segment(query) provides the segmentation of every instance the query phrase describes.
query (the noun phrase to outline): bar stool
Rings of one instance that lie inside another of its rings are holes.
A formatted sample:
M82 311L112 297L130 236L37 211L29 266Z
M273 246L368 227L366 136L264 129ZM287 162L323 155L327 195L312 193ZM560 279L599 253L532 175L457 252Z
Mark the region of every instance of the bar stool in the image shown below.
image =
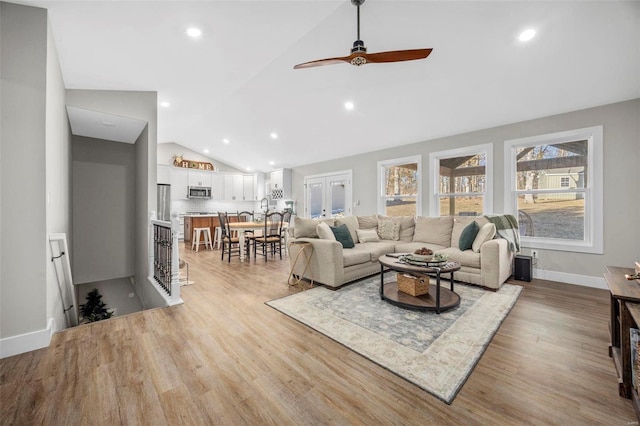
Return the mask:
M220 249L222 240L222 228L221 226L217 226L216 228L215 226L213 245L214 248Z
M198 253L199 245L204 244L206 248L213 250L210 229L207 227L203 228L194 228L193 232L192 245L191 249L193 250L195 246L195 251ZM200 242L201 234L204 236L204 242Z

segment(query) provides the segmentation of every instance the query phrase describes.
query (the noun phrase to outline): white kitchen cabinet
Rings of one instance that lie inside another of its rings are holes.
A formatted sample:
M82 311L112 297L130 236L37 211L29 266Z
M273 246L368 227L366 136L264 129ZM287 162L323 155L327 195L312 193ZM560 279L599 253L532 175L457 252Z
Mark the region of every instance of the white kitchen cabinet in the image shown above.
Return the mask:
M270 180L270 198L273 200L291 199L291 169L281 169L271 172L269 182Z
M189 186L206 187L212 187L212 172L207 171L193 170L188 170L188 180Z
M171 166L163 164L157 164L157 184L171 184Z
M243 175L239 174L234 174L228 173L224 175L224 200L229 201L241 201L243 197Z
M171 170L171 195L172 199L188 199L188 170L186 169L173 167Z
M212 200L224 200L224 179L225 175L223 173L213 172L211 175L211 190Z
M255 188L256 186L256 175L243 175L243 201L257 201Z

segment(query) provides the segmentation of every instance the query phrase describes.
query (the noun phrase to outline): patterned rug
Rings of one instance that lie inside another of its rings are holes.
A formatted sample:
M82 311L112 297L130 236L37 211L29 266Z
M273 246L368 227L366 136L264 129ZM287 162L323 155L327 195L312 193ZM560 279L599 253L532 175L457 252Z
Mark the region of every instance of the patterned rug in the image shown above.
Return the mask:
M505 284L496 293L472 285L456 284L454 289L461 297L460 306L440 314L412 311L396 307L380 299L379 291L380 277L376 276L365 279L334 291L320 287L268 302L268 305L333 339L450 404L468 377L503 321L515 303L521 291L521 286ZM394 273L386 273L384 281L395 280Z

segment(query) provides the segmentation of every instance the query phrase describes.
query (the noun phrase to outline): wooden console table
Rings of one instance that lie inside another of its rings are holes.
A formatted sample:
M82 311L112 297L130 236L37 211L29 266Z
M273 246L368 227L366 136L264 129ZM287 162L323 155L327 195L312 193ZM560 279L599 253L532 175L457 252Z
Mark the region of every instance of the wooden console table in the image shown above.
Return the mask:
M607 272L603 275L609 288L611 297L611 321L610 325L611 337L611 345L609 349L609 356L613 358L619 381L619 395L626 398L632 399L636 415L640 420L640 400L637 391L633 389L632 378L632 365L630 345L630 328L637 328L640 323L640 284L635 280L627 280L624 275L635 271L630 268L607 266Z

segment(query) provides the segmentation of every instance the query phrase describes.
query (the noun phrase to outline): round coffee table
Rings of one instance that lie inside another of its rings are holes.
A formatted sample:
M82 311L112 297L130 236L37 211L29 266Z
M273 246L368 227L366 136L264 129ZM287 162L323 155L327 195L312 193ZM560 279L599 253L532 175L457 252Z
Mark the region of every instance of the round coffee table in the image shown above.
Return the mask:
M399 307L416 310L427 311L434 311L438 314L442 311L457 307L460 303L460 296L454 292L454 272L459 270L462 266L457 262L447 262L441 265L417 266L401 262L399 258L385 255L378 258L381 266L380 281L380 295L381 299ZM415 296L399 291L397 281L384 283L384 275L385 269L404 273L418 277L435 275L436 283L429 285L428 293L423 295ZM450 272L450 289L445 288L441 288L441 274Z

